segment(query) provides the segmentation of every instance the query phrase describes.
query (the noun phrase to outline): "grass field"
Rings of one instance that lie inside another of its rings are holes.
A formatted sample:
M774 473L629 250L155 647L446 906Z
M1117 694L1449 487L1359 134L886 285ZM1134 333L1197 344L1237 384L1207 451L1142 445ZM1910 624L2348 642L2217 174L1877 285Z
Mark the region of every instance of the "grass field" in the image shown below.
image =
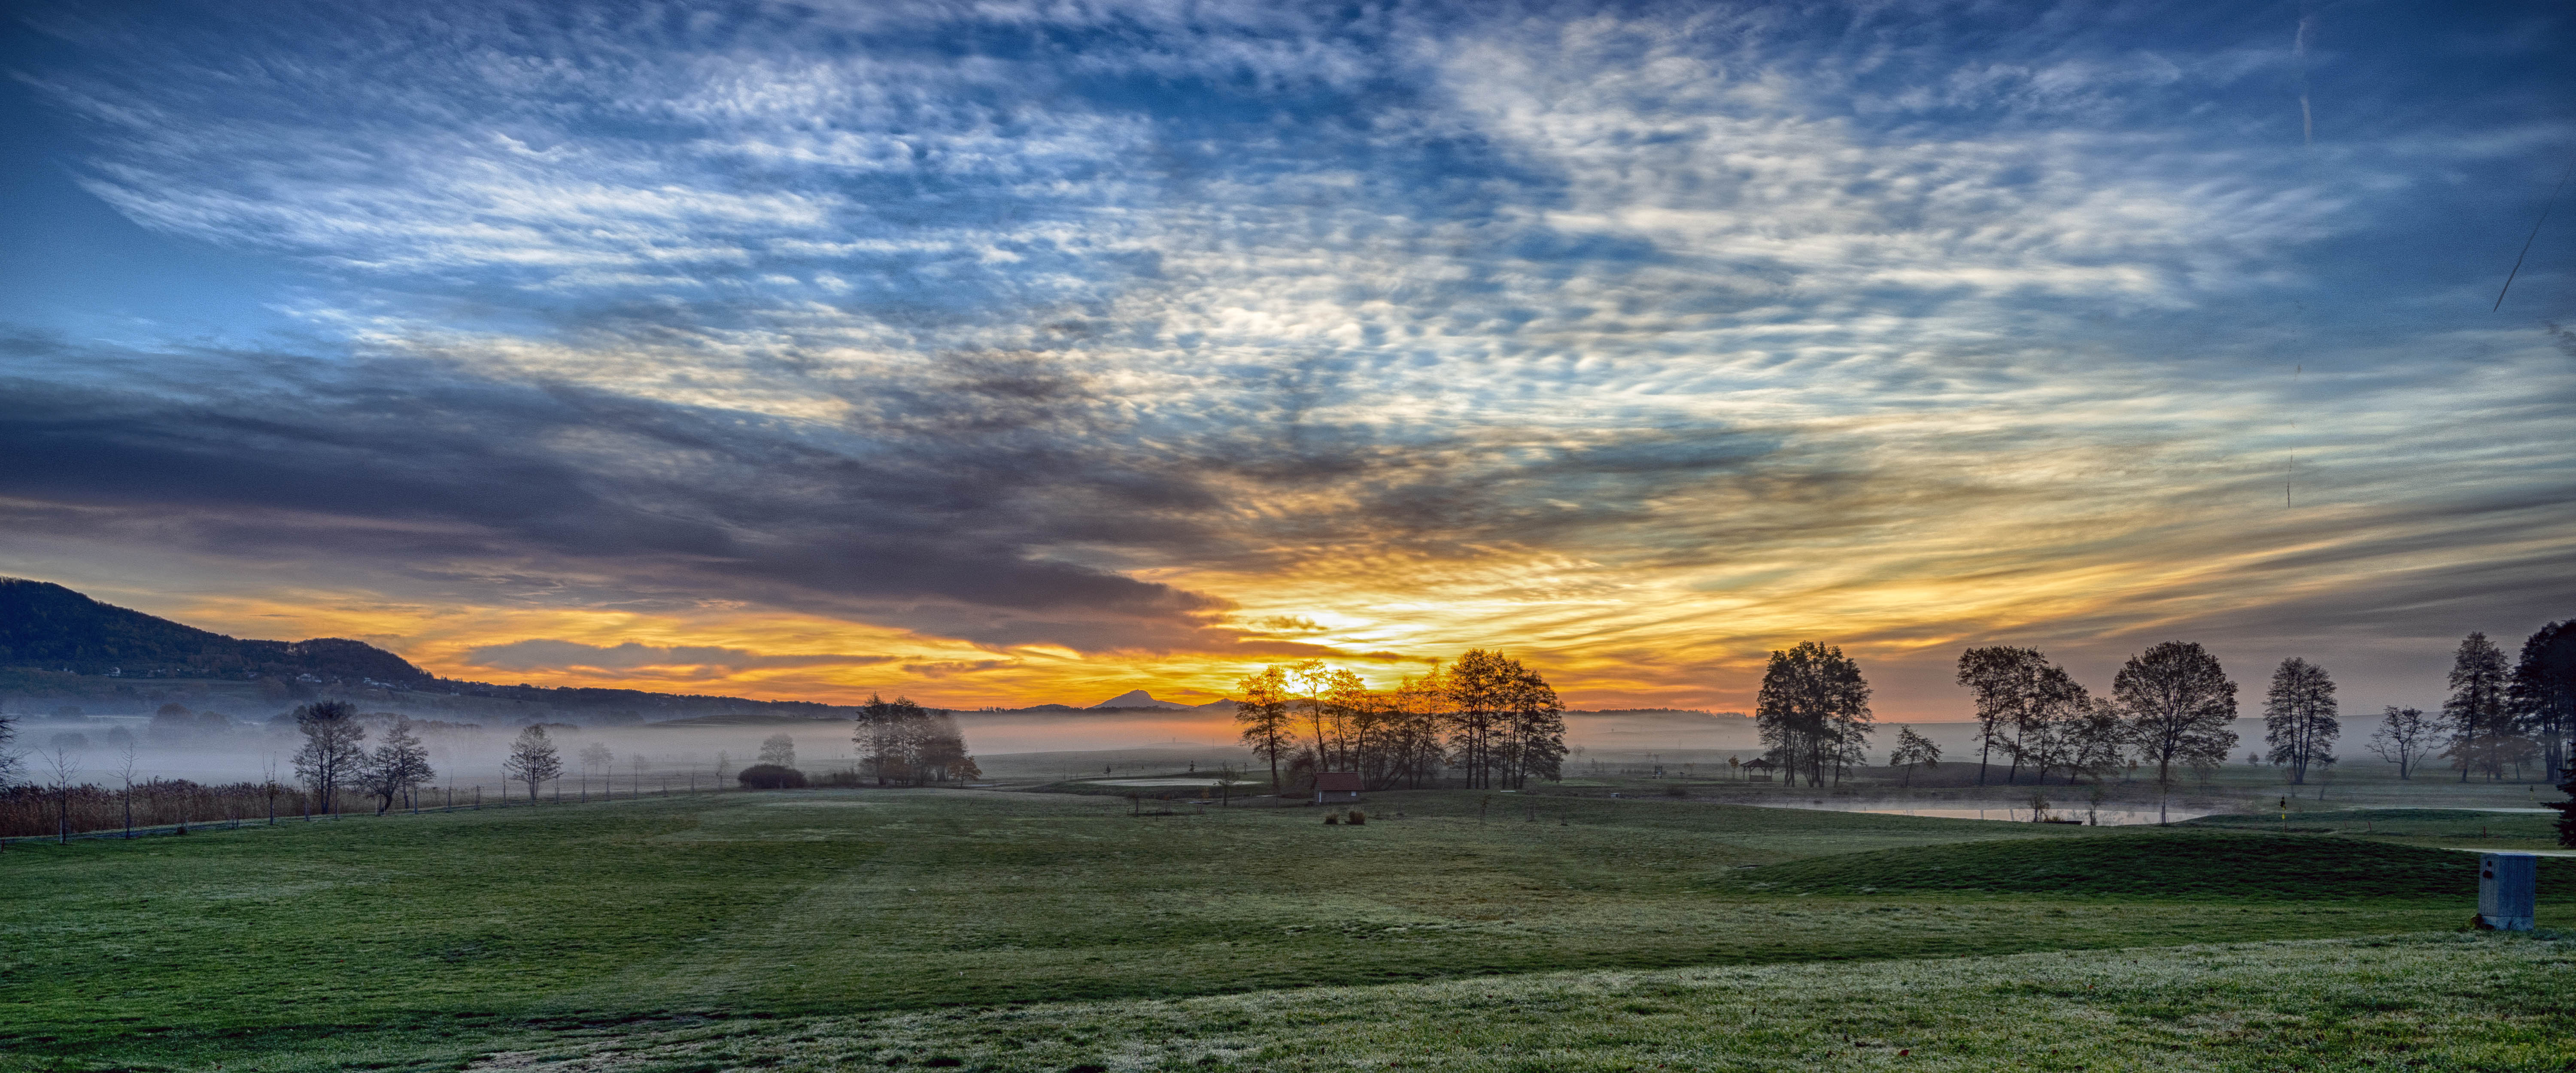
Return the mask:
M2019 991L2091 964L2145 996L2196 973L2289 973L2303 993L2352 994L2355 965L2423 958L2454 975L2404 972L2403 1011L2434 1011L2538 981L2565 991L2569 941L2417 937L2380 948L2316 941L2455 931L2474 907L2440 868L2471 859L2410 843L2429 836L2118 830L1750 808L1672 800L1496 799L1461 792L1381 795L1366 826L1324 826L1316 809L1249 809L1135 818L1118 798L940 791L802 791L348 820L142 840L11 846L0 858L0 1068L460 1068L488 1054L654 1046L579 1059L598 1069L840 1063L870 1046L836 1024L893 1025L978 1066L1142 1068L1174 1059L1151 1026L1207 1002L1243 1023L1240 1042L1186 1056L1271 1069L1302 1034L1352 1055L1410 1053L1398 1007L1510 994L1520 1013L1474 1027L1537 1055L1601 1024L1575 997L1629 979L1729 1009L1723 990L1773 988L1828 1003L1827 982L1902 990L1936 977L1968 981L1908 1006L1927 1034L1967 1040L1982 1007L2053 1003L2097 1028L2090 1052L2210 1033L2210 1017L2279 1026L2315 1016L2305 1000L2137 998L2137 1025L2084 1012L2092 998ZM1699 1048L1684 1064L1725 1068L1724 1023L1695 1013L1619 1046ZM2563 1068L2517 1059L2522 1020L2458 1027L2450 1045L2493 1068ZM2321 861L2365 861L2307 883L2254 878L2230 860ZM2543 877L2543 926L2576 926L2568 874L2555 861ZM999 1008L1049 1026L1044 1047L974 1034ZM1819 1055L1827 1037L1747 1022L1738 1031ZM1307 1014L1282 989L1384 985L1343 992ZM2215 943L2263 945L2161 955L2076 953ZM1371 1034L1306 1030L1372 1009ZM2243 1062L2265 1052L2268 1029L2239 1031ZM2020 1030L1988 1025L1960 1062ZM1989 875L1976 885L1901 881L1939 873ZM2548 818L2497 814L2509 835ZM2565 999L2529 1024L2564 1027Z

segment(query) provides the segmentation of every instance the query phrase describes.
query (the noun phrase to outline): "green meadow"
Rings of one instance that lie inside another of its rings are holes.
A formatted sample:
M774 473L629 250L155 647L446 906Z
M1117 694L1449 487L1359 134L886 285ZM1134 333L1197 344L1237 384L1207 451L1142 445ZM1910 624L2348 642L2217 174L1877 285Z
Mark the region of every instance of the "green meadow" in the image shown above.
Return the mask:
M2408 809L2406 817L2306 813L2288 834L2238 817L2146 830L1751 808L1692 800L1378 794L1363 825L1325 825L1317 808L1216 808L1139 816L1120 798L1036 792L812 790L348 819L142 839L13 844L0 854L0 1069L815 1069L898 1064L1027 1070L1190 1068L1760 1068L1902 1061L1984 1069L2002 1055L2034 1067L2353 1068L2383 1062L2494 1069L2566 1069L2575 951L2576 859L2544 862L2540 935L2464 933L2474 902L2473 857L2431 844L2481 825L2493 838L2540 839L2549 816Z

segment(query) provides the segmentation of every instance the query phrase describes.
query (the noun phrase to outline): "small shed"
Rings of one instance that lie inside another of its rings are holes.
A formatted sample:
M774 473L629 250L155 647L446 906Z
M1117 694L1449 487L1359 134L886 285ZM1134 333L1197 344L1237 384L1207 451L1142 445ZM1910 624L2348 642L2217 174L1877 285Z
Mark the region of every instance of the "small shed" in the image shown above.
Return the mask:
M1774 773L1780 765L1767 758L1757 758L1740 765L1746 781L1771 781Z
M1315 802L1319 804L1349 801L1357 801L1363 786L1362 776L1354 772L1320 772L1315 777Z

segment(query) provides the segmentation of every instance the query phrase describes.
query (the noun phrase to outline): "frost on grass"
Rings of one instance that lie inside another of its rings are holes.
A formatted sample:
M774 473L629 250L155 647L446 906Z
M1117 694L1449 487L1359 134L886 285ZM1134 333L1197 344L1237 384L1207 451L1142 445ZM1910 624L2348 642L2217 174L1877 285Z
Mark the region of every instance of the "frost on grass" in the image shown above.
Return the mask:
M2001 1063L2036 1069L2137 1068L2192 1070L2365 1067L2388 1064L2495 1069L2564 1069L2576 1012L2562 997L2576 988L2576 936L2545 932L2533 937L2429 935L1918 961L1551 974L1394 985L1283 990L1204 998L1054 1004L863 1017L819 1017L624 1035L550 1051L488 1056L476 1069L576 1071L883 1068L909 1066L1020 1071L1467 1069L1555 1070L1824 1068L1989 1069Z

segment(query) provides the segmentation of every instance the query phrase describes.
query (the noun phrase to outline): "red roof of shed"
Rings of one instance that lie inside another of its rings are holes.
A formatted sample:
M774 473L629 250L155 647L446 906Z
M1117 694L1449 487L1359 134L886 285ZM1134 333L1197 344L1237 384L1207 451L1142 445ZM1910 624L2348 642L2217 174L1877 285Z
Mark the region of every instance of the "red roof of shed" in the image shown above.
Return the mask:
M1323 772L1316 775L1315 789L1320 792L1337 793L1348 792L1355 793L1363 790L1363 781L1359 773L1347 772Z

